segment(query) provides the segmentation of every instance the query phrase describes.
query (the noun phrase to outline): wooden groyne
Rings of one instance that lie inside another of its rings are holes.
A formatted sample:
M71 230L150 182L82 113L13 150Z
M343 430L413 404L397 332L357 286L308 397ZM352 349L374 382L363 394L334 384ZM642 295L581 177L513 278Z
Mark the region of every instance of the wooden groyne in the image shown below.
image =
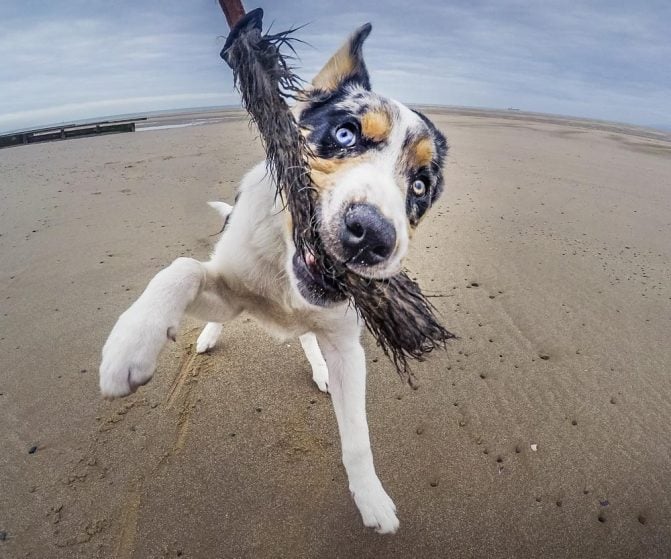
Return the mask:
M68 139L82 137L116 133L131 132L135 132L136 122L146 120L146 117L138 117L140 118L117 120L105 121L83 124L69 124L14 132L0 135L0 148L22 145L33 143Z

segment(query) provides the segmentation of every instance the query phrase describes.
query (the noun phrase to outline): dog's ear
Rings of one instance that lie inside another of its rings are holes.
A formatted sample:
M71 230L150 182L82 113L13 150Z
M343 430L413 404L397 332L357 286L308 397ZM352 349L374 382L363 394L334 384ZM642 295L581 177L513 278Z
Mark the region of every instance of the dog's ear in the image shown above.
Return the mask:
M331 58L312 81L314 88L322 91L333 92L346 83L356 84L370 91L370 78L363 59L362 49L363 44L373 28L370 23L366 23L355 31L341 47Z

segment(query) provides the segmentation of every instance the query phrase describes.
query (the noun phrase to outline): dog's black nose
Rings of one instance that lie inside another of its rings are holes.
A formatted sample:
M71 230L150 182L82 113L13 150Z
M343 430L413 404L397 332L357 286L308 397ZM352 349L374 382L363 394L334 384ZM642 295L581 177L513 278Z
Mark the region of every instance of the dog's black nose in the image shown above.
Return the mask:
M387 259L393 251L396 243L396 232L392 223L383 216L377 208L371 205L358 203L349 206L345 212L340 234L340 238L346 261L353 264L372 266L380 263Z

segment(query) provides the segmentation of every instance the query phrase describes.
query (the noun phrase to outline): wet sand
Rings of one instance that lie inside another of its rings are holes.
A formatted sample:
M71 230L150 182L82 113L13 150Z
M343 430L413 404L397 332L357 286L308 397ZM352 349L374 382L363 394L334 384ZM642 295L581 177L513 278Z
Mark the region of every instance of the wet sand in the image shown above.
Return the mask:
M369 336L365 338L369 371L368 411L376 465L382 482L398 506L401 526L396 536L380 536L363 528L347 488L330 400L314 386L298 341L278 343L245 318L226 325L220 345L209 355L193 354L199 323L186 320L176 343L163 352L155 380L127 399L106 403L97 394L99 351L117 316L139 295L153 274L180 254L206 259L221 221L205 202L214 198L232 202L235 184L263 152L242 115L213 124L0 149L0 489L0 557L344 557L671 557L671 343L671 142L666 136L626 127L518 114L431 109L433 118L451 142L445 194L416 236L407 264L459 340L416 367L417 391L403 384Z

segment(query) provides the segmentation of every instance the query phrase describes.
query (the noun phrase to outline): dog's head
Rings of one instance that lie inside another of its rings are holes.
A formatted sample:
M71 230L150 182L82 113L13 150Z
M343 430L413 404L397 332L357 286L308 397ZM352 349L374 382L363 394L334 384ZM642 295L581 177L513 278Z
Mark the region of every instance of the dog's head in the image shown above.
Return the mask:
M447 150L446 139L425 116L397 102L372 92L368 73L362 55L362 45L372 29L369 23L357 30L331 58L314 79L303 100L295 107L295 114L312 155L309 161L312 181L318 191L318 209L319 231L329 255L360 276L378 279L387 278L399 272L413 231L441 192L443 187L442 166ZM308 265L299 272L303 283L309 282Z

